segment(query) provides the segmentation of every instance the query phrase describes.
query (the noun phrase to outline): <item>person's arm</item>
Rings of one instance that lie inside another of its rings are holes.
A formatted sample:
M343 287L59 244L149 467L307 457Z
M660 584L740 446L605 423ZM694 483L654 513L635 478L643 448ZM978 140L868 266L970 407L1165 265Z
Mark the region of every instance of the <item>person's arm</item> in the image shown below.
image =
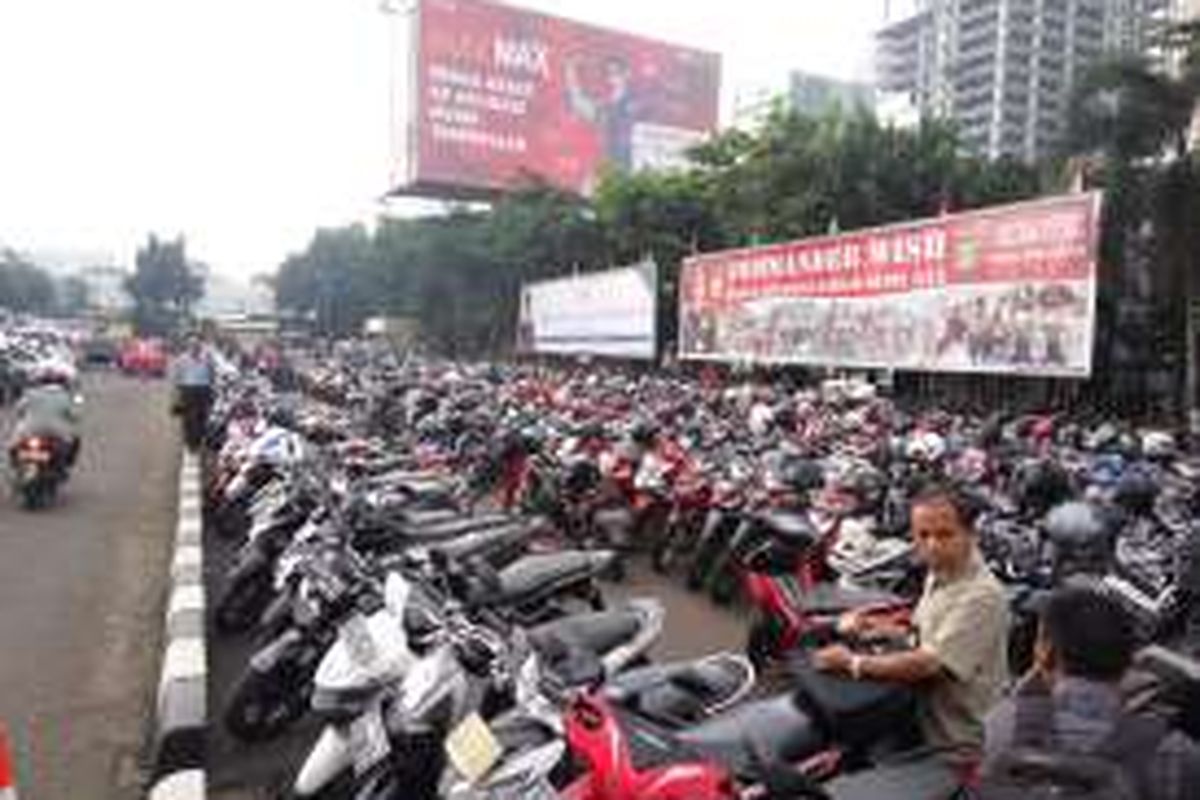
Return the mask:
M569 104L574 112L592 124L597 124L600 116L597 104L592 101L583 90L579 79L576 62L572 59L567 59L564 75Z
M841 644L819 650L815 655L814 662L819 670L843 674L858 680L871 680L890 683L913 684L923 683L936 677L943 669L942 663L934 653L922 648L916 648L901 652L878 655L857 655Z

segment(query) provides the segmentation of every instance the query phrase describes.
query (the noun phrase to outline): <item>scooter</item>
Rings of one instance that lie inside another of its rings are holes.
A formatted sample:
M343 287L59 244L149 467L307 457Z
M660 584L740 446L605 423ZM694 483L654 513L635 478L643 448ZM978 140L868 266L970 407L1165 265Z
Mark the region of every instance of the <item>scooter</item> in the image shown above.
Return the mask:
M9 455L14 493L19 497L25 509L34 510L45 506L52 502L61 484L68 479L71 456L71 444L51 434L44 434L24 436L12 444Z
M493 626L473 623L462 605L441 603L424 609L439 620L422 656L415 655L404 626L395 623L409 605L412 587L393 573L387 586L387 609L391 620L378 614L343 627L338 643L318 669L312 708L328 722L298 774L292 792L295 797L315 797L338 781L352 780L349 770L369 784L362 797L385 797L398 786L419 797L421 787L434 792L442 764L435 760L442 738L482 705L499 676L490 670L506 663L507 641L494 629L507 627L493 618ZM559 668L567 672L580 649L595 654L603 675L614 674L642 657L661 632L663 611L654 601L636 601L627 609L570 617L529 630L528 639L532 646L558 655Z

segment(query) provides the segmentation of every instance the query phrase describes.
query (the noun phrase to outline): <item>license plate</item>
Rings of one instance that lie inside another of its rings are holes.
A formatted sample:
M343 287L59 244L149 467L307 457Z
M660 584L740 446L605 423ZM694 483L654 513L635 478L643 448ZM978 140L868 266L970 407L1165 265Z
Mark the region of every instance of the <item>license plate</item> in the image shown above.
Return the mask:
M476 713L472 713L456 726L446 739L445 748L451 762L457 771L471 783L476 783L493 768L501 754L501 747L485 721Z
M379 707L377 705L350 724L350 745L354 761L354 768L357 775L362 775L388 756L390 752L390 744Z
M20 460L24 462L29 462L42 464L47 463L51 460L51 453L41 450L26 450L20 452Z

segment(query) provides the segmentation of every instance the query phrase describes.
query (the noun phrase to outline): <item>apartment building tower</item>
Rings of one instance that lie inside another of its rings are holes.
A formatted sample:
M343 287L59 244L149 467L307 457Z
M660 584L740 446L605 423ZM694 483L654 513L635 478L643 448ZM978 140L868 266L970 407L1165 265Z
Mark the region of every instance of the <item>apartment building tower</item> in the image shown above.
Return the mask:
M1064 140L1072 91L1084 72L1106 52L1147 52L1155 26L1166 19L1173 0L917 0L915 12L884 27L877 35L877 81L881 91L904 94L921 113L947 117L958 123L965 148L989 158L1010 156L1031 162L1056 151Z

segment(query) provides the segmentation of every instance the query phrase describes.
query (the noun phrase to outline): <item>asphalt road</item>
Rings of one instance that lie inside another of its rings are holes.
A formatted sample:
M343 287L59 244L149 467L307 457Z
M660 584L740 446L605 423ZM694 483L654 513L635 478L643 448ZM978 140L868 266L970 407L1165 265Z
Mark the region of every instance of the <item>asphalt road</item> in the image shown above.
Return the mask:
M166 581L173 531L179 445L168 410L168 393L162 382L145 382L108 374L85 375L84 444L76 472L51 508L32 513L21 510L7 490L7 469L0 492L0 716L15 740L18 792L22 800L106 800L137 797L159 666Z

